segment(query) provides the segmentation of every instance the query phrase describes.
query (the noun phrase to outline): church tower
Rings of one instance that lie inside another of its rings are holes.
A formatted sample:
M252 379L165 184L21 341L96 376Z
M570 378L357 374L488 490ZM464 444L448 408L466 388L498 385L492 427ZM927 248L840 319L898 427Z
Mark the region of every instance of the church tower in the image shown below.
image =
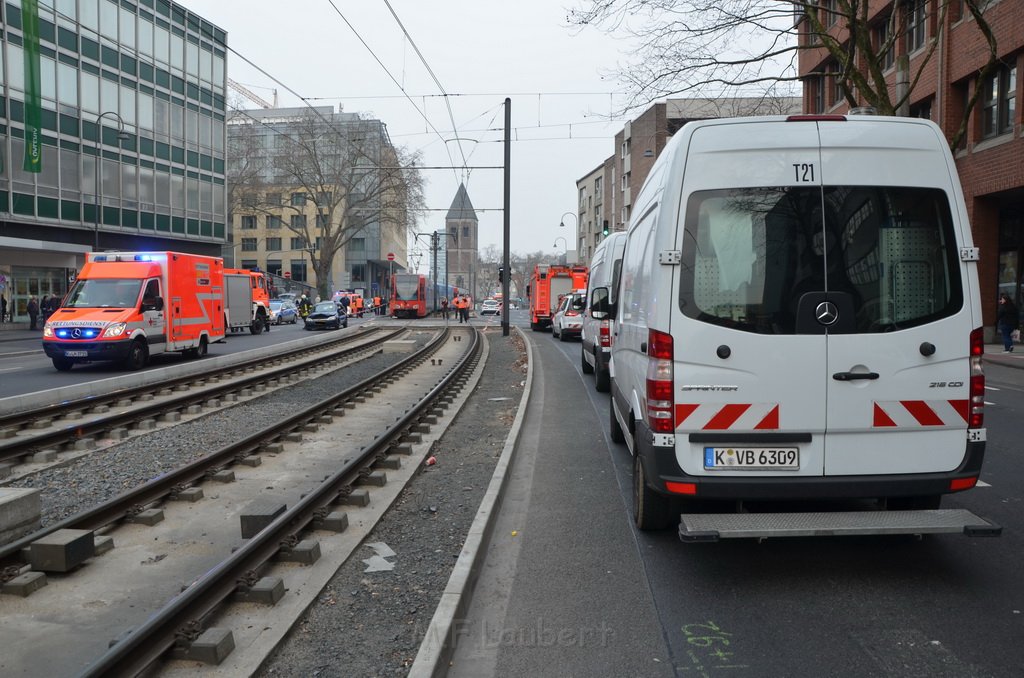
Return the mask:
M478 220L464 184L460 185L445 219L447 258L447 270L448 284L458 288L460 293L467 292L472 295L475 301L478 295L477 291L478 231L479 227Z

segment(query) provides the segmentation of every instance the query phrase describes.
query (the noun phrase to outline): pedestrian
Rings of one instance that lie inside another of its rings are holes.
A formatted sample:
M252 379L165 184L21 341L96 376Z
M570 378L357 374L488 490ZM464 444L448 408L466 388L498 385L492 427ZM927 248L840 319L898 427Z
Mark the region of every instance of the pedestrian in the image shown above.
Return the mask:
M0 323L4 323L7 312L7 301L5 295L0 295Z
M373 297L373 303L376 315L381 315L382 298L378 295Z
M448 298L443 296L440 302L441 306L441 312L444 319L448 320Z
M464 294L462 298L461 313L462 321L468 324L469 320L469 315L471 303L470 299Z
M40 308L35 296L30 296L26 308L30 321L30 330L37 330L37 322Z
M1000 293L996 320L999 331L1002 336L1004 347L1004 353L1009 353L1013 351L1013 332L1019 329L1019 313L1017 308L1006 293Z

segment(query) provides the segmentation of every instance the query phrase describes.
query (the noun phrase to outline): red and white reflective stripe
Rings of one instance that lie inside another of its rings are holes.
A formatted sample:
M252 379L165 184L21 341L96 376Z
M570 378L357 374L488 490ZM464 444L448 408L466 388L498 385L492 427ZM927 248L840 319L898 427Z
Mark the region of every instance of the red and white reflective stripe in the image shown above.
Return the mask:
M676 430L685 429L689 431L708 430L777 430L779 426L779 403L729 404L676 404L675 406Z
M911 400L875 402L873 410L873 428L967 428L969 413L969 399L960 400L931 401Z

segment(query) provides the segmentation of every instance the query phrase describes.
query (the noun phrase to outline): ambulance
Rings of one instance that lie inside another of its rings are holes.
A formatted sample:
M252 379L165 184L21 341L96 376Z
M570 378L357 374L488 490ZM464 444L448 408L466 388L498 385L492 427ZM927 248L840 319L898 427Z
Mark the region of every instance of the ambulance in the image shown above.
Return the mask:
M190 357L205 356L210 343L223 339L225 334L223 299L223 260L219 258L171 252L110 252L87 254L86 262L61 306L44 324L43 348L57 370L68 371L78 362L115 361L132 370L142 368L154 353L181 352Z
M998 528L966 511L938 511L943 495L973 488L979 480L985 448L982 319L975 247L953 158L940 128L926 119L856 115L823 115L706 120L687 124L670 140L635 200L626 239L616 304L601 290L591 307L612 314L610 429L613 441L626 443L634 463L633 515L640 530L678 525L684 540L752 536L958 531L970 534L998 534ZM842 511L807 514L776 510L778 501L839 503ZM698 514L709 505L704 499L731 510L709 517Z
M588 266L577 266L537 264L527 288L527 293L530 303L530 325L532 331L540 331L551 327L552 317L563 296L577 289L587 288Z

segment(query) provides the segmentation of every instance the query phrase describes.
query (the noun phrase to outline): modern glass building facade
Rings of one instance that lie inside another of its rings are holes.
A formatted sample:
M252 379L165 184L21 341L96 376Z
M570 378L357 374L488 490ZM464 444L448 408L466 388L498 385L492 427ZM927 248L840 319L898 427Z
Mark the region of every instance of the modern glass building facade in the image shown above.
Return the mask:
M84 262L84 252L94 249L174 250L219 255L226 238L225 146L226 32L180 6L164 0L38 0L42 166L40 173L22 171L26 106L25 60L28 54L21 2L2 4L0 128L0 290L21 316L28 295L64 294L68 277Z

